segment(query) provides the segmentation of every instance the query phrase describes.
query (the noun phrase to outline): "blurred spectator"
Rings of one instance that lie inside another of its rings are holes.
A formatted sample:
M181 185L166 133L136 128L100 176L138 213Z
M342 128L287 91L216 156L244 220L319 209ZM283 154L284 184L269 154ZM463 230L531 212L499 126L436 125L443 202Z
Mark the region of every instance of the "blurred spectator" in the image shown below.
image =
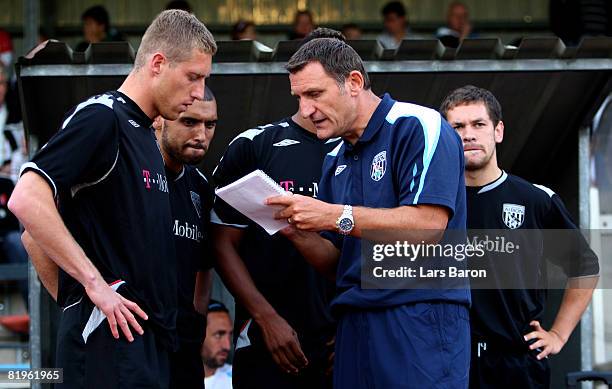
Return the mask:
M612 1L608 0L551 0L549 9L550 13L550 23L552 31L565 42L566 45L574 46L579 44L580 40L583 36L612 36Z
M90 44L93 43L113 41L122 41L126 39L115 29L111 27L109 14L105 8L100 5L96 5L87 9L82 15L84 41L80 42L75 49L77 51L85 51Z
M389 49L393 49L397 48L403 39L413 38L408 27L407 14L406 9L401 1L392 1L385 4L381 11L384 21L384 31L378 38L383 47Z
M341 33L345 36L346 40L358 40L362 38L362 31L360 27L356 24L354 23L350 23L342 26Z
M233 325L228 310L225 305L215 300L211 300L208 306L206 334L201 353L204 365L205 374L204 385L206 389L232 389L232 366L226 363L228 358L232 341L233 331Z
M436 37L446 46L456 48L463 39L474 36L471 23L469 19L469 14L467 6L461 2L455 1L449 4L447 15L447 25L439 28L436 32Z
M8 69L12 68L13 62L13 47L11 37L9 33L4 30L0 29L0 62Z
M294 19L293 28L289 35L289 40L303 39L311 32L314 30L315 26L313 16L311 12L307 10L301 10L296 12Z
M7 110L8 115L5 117L0 117L0 140L2 128L7 122L8 124L21 122L21 112L16 79L13 73L14 61L12 40L10 34L4 30L0 29L0 82L1 96L0 107Z
M0 174L12 177L15 182L18 177L18 172L21 165L26 159L25 143L21 115L19 108L16 84L11 82L8 77L8 73L4 64L0 63Z
M192 13L192 8L190 4L186 1L182 0L173 0L168 3L165 8L166 10L175 9L183 10L187 12Z
M14 182L10 178L0 175L0 245L2 253L0 261L11 264L27 263L28 257L27 253L21 242L21 235L19 223L15 216L9 210L7 204L14 188ZM20 280L18 283L19 290L26 306L28 306L28 287L27 280Z
M11 164L11 153L12 145L9 139L11 139L16 149L18 147L14 134L7 123L9 115L5 99L7 93L9 82L7 73L4 65L0 63L0 137L2 144L1 151L2 169L0 172L4 174L0 176L0 244L2 255L1 261L11 263L26 263L28 257L22 244L19 223L14 215L8 210L7 203L10 196L14 188L14 183L8 176L9 171ZM27 280L23 280L19 282L19 287L27 306ZM23 136L23 132L21 132L21 138L16 138L20 140ZM5 144L9 148L5 151Z
M233 25L231 33L231 40L256 40L256 33L255 24L251 21L240 20Z

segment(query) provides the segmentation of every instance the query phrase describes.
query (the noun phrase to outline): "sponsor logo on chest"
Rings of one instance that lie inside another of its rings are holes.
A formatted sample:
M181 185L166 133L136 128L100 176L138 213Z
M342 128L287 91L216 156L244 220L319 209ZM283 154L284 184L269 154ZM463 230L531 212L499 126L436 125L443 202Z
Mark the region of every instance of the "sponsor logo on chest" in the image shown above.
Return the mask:
M512 229L516 229L520 227L523 223L525 218L525 206L521 205L514 204L508 203L504 203L502 213L502 219L504 223L508 228Z
M158 190L165 193L169 193L167 180L166 176L159 173L151 173L150 170L143 169L142 172L144 186L148 191L153 190Z
M313 182L309 185L305 185L301 186L296 184L295 180L282 180L284 181L279 181L279 185L285 190L291 192L313 197L313 198L317 198L318 192L318 182Z
M188 222L180 222L179 220L175 220L173 226L173 231L174 235L180 237L192 240L199 243L202 240L203 236L202 232L200 228L197 224L193 224Z

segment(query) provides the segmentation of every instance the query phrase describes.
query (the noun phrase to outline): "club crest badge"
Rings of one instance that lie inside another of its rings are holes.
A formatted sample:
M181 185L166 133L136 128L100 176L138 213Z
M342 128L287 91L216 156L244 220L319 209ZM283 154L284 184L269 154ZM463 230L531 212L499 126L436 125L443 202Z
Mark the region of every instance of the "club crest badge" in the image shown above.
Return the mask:
M371 170L371 178L375 181L380 181L383 177L386 171L387 164L386 151L382 151L375 155L372 161Z
M197 213L199 218L201 218L201 203L199 194L196 193L192 191L190 191L191 199L195 209Z
M518 205L514 204L504 203L503 206L502 218L504 223L508 228L513 229L517 229L523 224L525 216L525 207L522 205Z

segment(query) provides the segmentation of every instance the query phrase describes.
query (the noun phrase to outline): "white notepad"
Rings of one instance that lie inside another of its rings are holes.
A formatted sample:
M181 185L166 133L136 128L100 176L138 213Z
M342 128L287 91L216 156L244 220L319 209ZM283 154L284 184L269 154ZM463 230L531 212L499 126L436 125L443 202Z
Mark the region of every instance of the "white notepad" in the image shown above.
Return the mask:
M252 220L265 229L268 234L272 235L289 225L286 220L278 220L274 219L274 213L283 208L283 206L271 206L265 205L265 200L269 197L288 194L287 192L271 178L261 170L256 170L230 184L215 191L216 195L247 217Z

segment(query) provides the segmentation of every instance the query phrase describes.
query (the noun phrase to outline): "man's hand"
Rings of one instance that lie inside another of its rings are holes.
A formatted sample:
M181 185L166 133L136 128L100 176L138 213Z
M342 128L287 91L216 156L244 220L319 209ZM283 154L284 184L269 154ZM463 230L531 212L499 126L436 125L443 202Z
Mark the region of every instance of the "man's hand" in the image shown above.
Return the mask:
M547 355L553 355L558 354L566 343L554 329L547 331L543 329L538 321L532 321L530 324L535 330L524 336L525 341L529 341L533 339L538 339L529 346L530 350L534 350L538 348L542 350L537 356L538 361L549 356Z
M301 230L313 231L336 230L335 224L337 220L341 215L343 211L343 205L331 204L306 196L298 195L282 195L271 197L266 200L266 205L279 205L287 207L282 210L275 213L275 219L285 219L297 228Z
M130 330L130 325L138 334L142 335L144 331L137 321L132 311L145 320L149 319L145 312L135 303L125 298L115 291L107 284L102 280L100 281L94 281L91 286L86 288L86 292L91 301L103 312L106 317L110 327L112 335L115 339L119 338L118 325L129 342L132 342L134 339Z
M285 320L279 314L275 314L259 320L258 319L257 323L261 329L267 348L271 353L274 361L284 372L297 374L301 368L307 367L308 361L302 351L297 334Z

